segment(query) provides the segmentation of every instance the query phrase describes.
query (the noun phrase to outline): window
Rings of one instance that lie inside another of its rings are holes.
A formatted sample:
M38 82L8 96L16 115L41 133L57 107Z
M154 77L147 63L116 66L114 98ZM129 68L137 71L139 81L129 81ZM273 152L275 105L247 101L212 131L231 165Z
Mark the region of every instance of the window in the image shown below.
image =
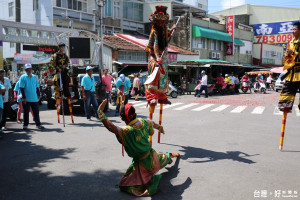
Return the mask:
M118 56L118 60L121 61L137 61L141 62L142 61L146 61L146 53L142 52L133 52L119 51Z
M143 4L130 2L123 2L123 17L126 19L137 21L143 21Z
M10 48L14 48L16 46L14 44L16 43L10 43Z
M70 9L75 10L86 12L87 12L87 1L85 0L56 0L56 6L59 7L66 8ZM39 0L35 0L37 1Z
M194 37L196 38L193 38L192 44L193 48L197 48L206 49L206 38Z
M38 3L39 0L33 0L33 11L37 11L39 6Z
M217 40L216 43L216 49L217 51L221 51L221 41Z
M234 54L238 54L239 52L238 53L239 48L238 45L234 45Z
M114 1L114 18L120 18L121 17L120 14L120 2L116 1Z
M9 13L9 17L13 17L14 15L14 2L10 2L9 4L8 2Z
M112 16L111 9L111 4L112 4L111 0L106 0L106 2L104 8L105 9L104 12L105 16L109 16L108 17Z
M214 40L210 40L210 50L215 50L216 48L216 41Z

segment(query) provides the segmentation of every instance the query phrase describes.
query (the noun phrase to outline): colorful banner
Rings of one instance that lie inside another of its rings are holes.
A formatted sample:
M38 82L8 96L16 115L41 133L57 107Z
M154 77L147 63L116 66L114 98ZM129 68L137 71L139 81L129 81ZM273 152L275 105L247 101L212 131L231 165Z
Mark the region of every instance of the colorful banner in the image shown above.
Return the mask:
M18 64L24 64L28 63L33 64L42 64L49 63L51 59L51 55L43 54L45 55L28 54L21 54L15 53L14 56L14 62Z
M234 16L227 16L226 19L226 32L231 36L233 41L234 41L234 27L235 23L234 20ZM234 43L227 43L226 50L226 55L234 55Z
M267 23L261 24L256 24L253 26L254 32L254 43L262 43L275 44L281 46L283 46L285 51L287 42L293 39L292 30L293 24L298 21L288 21L286 22Z
M3 43L1 39L0 41L0 69L4 69L3 62Z

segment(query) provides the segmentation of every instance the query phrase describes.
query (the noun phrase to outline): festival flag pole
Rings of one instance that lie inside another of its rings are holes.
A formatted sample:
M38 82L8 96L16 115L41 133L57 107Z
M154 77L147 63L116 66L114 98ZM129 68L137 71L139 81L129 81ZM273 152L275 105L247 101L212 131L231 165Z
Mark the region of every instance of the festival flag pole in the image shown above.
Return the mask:
M71 101L70 98L72 97L69 97L68 100L69 109L72 122L73 123L74 123L73 114L71 105Z
M58 98L56 99L56 103L57 117L58 123L60 123L60 117L59 110L60 98Z
M163 104L160 104L159 120L159 125L163 124L162 123L162 118ZM161 133L162 132L158 131L158 143L160 143L160 139Z
M285 132L285 128L286 122L287 113L285 110L283 113L282 120L281 133L280 142L279 149L282 150L284 137Z

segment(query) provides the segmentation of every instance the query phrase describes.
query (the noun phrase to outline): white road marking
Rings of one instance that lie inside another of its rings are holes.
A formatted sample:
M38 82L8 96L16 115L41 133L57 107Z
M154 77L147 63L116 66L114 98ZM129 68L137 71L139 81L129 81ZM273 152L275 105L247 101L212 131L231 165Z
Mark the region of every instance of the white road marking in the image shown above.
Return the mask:
M298 106L295 106L294 105L295 109L296 116L300 116L300 114Z
M222 105L210 111L213 112L220 112L224 110L225 109L231 105Z
M258 106L250 113L253 114L262 114L264 112L265 108L264 106Z
M174 110L183 110L190 107L197 105L199 104L197 103L191 103L186 105L173 109Z
M194 111L201 111L214 105L216 104L206 104L204 105L203 105L197 108L191 110Z
M246 106L239 106L237 107L230 112L232 113L240 113L248 107Z
M148 103L146 102L141 102L143 103L135 104L134 103L134 107L143 106L144 106Z
M163 106L163 109L165 109L179 105L184 104L182 103L173 103L170 105Z

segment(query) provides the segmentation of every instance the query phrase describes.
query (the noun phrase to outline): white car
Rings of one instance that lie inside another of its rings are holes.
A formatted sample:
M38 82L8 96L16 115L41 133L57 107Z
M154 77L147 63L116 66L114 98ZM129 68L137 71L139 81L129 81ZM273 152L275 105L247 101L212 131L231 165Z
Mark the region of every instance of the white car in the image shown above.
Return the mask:
M285 83L285 80L281 80L281 78L285 73L286 72L282 72L277 79L275 83L275 91L278 92L276 91L281 91L282 88L284 83Z

